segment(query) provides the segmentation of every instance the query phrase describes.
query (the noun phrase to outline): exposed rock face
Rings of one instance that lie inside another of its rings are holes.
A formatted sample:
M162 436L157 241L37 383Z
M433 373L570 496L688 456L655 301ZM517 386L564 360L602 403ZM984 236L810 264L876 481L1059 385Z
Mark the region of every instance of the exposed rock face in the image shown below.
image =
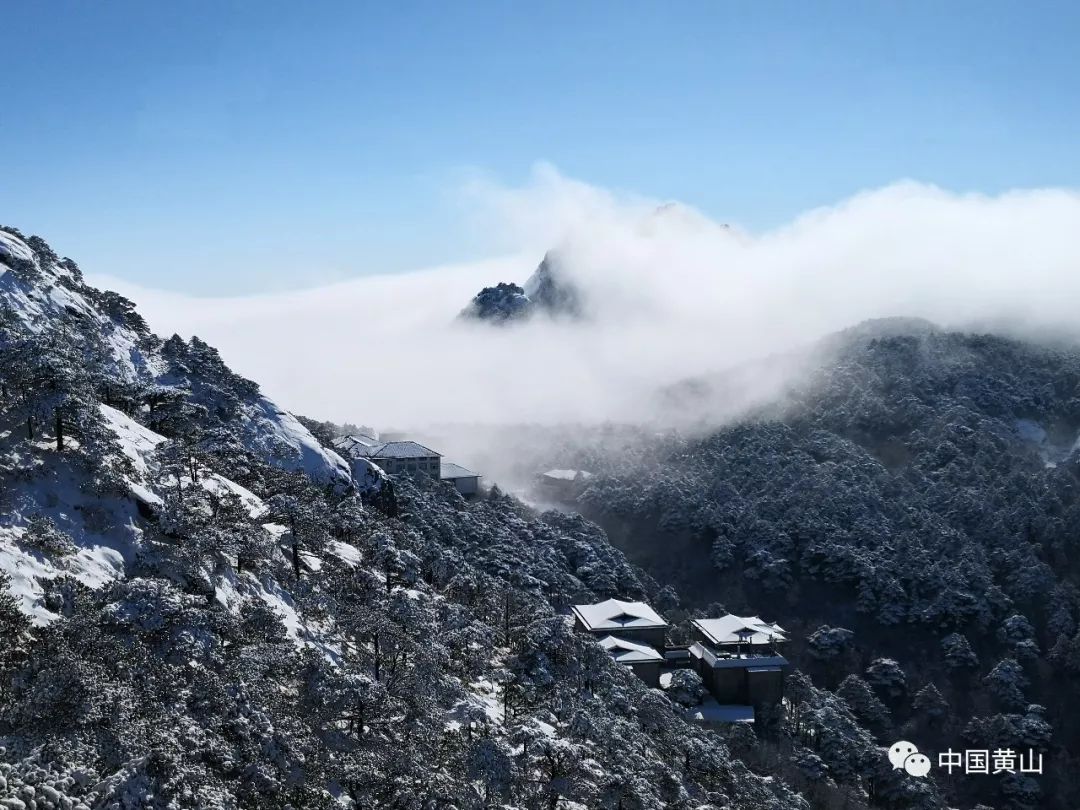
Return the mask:
M583 309L580 292L566 277L564 260L560 254L550 250L525 285L524 292L534 308L555 317L580 318L583 313Z
M520 286L510 283L500 283L493 287L487 287L480 291L458 317L465 319L474 319L496 324L500 324L525 318L533 311L532 303Z
M525 320L540 312L554 318L579 319L583 313L581 296L577 287L567 280L562 257L554 251L549 251L523 287L512 283L502 283L482 289L458 317L468 320L479 320L494 324L504 324Z

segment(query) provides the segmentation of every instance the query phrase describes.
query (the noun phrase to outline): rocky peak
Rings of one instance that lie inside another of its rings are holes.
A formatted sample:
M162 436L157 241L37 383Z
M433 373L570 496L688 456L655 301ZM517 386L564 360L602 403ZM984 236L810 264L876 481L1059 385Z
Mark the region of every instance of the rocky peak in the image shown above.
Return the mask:
M461 313L459 317L466 320L479 320L494 324L504 324L525 320L540 312L554 318L578 319L583 315L583 307L579 289L566 278L564 258L555 251L549 251L523 287L516 284L504 282L481 290Z

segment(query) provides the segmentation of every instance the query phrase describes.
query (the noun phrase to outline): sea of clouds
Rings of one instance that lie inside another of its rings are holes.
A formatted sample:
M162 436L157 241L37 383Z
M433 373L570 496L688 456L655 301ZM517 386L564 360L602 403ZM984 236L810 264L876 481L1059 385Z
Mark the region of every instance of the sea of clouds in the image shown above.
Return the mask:
M1074 333L1080 301L1080 193L1056 189L1022 190L991 196L953 193L930 185L902 181L805 213L783 227L755 234L714 221L691 208L586 185L541 165L524 186L508 187L489 182L470 184L473 217L499 235L497 255L486 261L353 280L307 290L227 298L199 298L136 287L119 279L97 276L89 281L133 298L156 332L198 336L218 347L227 362L289 408L314 417L403 429L457 422L502 423L656 419L657 388L805 346L819 337L873 317L923 317L945 327ZM459 322L455 317L477 291L499 281L524 282L549 247L560 250L571 281L583 291L590 316L580 323L533 321L507 328ZM769 379L760 392L766 396L777 381Z

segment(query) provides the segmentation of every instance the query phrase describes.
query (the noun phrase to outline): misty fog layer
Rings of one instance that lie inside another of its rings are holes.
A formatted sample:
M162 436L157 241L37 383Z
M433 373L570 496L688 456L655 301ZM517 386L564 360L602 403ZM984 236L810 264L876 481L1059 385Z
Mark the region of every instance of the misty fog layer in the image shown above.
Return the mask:
M996 323L1018 330L1073 330L1080 298L1080 194L1066 190L1014 191L997 196L961 195L908 181L861 194L827 208L810 211L782 228L755 235L711 220L690 208L597 189L541 167L524 188L474 185L469 192L476 220L499 237L491 261L355 280L305 291L222 299L193 298L135 287L120 280L98 276L90 281L132 297L157 332L197 335L220 349L226 362L292 409L317 418L365 423L382 428L416 428L451 422L511 423L676 418L656 412L655 391L663 385L797 347L865 319L892 316L924 317L946 328ZM590 316L580 324L537 320L502 328L455 321L456 315L480 288L502 281L523 282L551 246L561 249L569 279L583 292ZM740 396L767 396L779 382L775 373L756 383L753 375L742 375L751 390Z

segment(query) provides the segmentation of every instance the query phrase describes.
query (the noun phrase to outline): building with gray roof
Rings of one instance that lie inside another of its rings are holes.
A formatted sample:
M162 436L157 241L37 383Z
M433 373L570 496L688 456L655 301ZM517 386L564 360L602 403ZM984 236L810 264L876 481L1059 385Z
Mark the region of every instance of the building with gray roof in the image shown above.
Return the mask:
M645 603L609 599L603 602L590 605L576 605L572 609L577 627L587 632L605 636L610 635L649 645L656 649L664 649L666 632L669 625L658 613Z
M701 677L703 682L719 703L758 706L780 703L783 695L785 672L790 663L777 651L777 646L787 640L784 629L777 624L766 622L758 617L742 617L729 614L715 619L697 619L692 622L692 630L695 641L689 648L692 665Z
M720 647L741 647L745 645L752 647L766 646L787 640L784 629L777 624L765 622L758 617L742 617L729 614L717 619L698 619L693 621L693 626L701 635L703 640Z
M599 639L600 645L609 653L616 662L629 667L635 674L652 687L658 687L660 683L661 666L664 660L664 656L651 646L609 635Z
M479 474L455 463L442 460L440 477L444 481L448 481L453 484L460 494L467 497L475 496L479 489Z
M425 476L439 481L441 473L441 454L414 441L380 441L370 437L353 435L341 437L334 442L335 449L351 457L369 460L391 475L405 474L415 476Z
M334 448L347 458L375 464L386 473L393 475L425 476L430 478L450 482L463 496L470 497L478 494L480 474L453 462L443 460L441 454L415 441L405 439L384 441L365 435L357 434L339 437L333 441Z

